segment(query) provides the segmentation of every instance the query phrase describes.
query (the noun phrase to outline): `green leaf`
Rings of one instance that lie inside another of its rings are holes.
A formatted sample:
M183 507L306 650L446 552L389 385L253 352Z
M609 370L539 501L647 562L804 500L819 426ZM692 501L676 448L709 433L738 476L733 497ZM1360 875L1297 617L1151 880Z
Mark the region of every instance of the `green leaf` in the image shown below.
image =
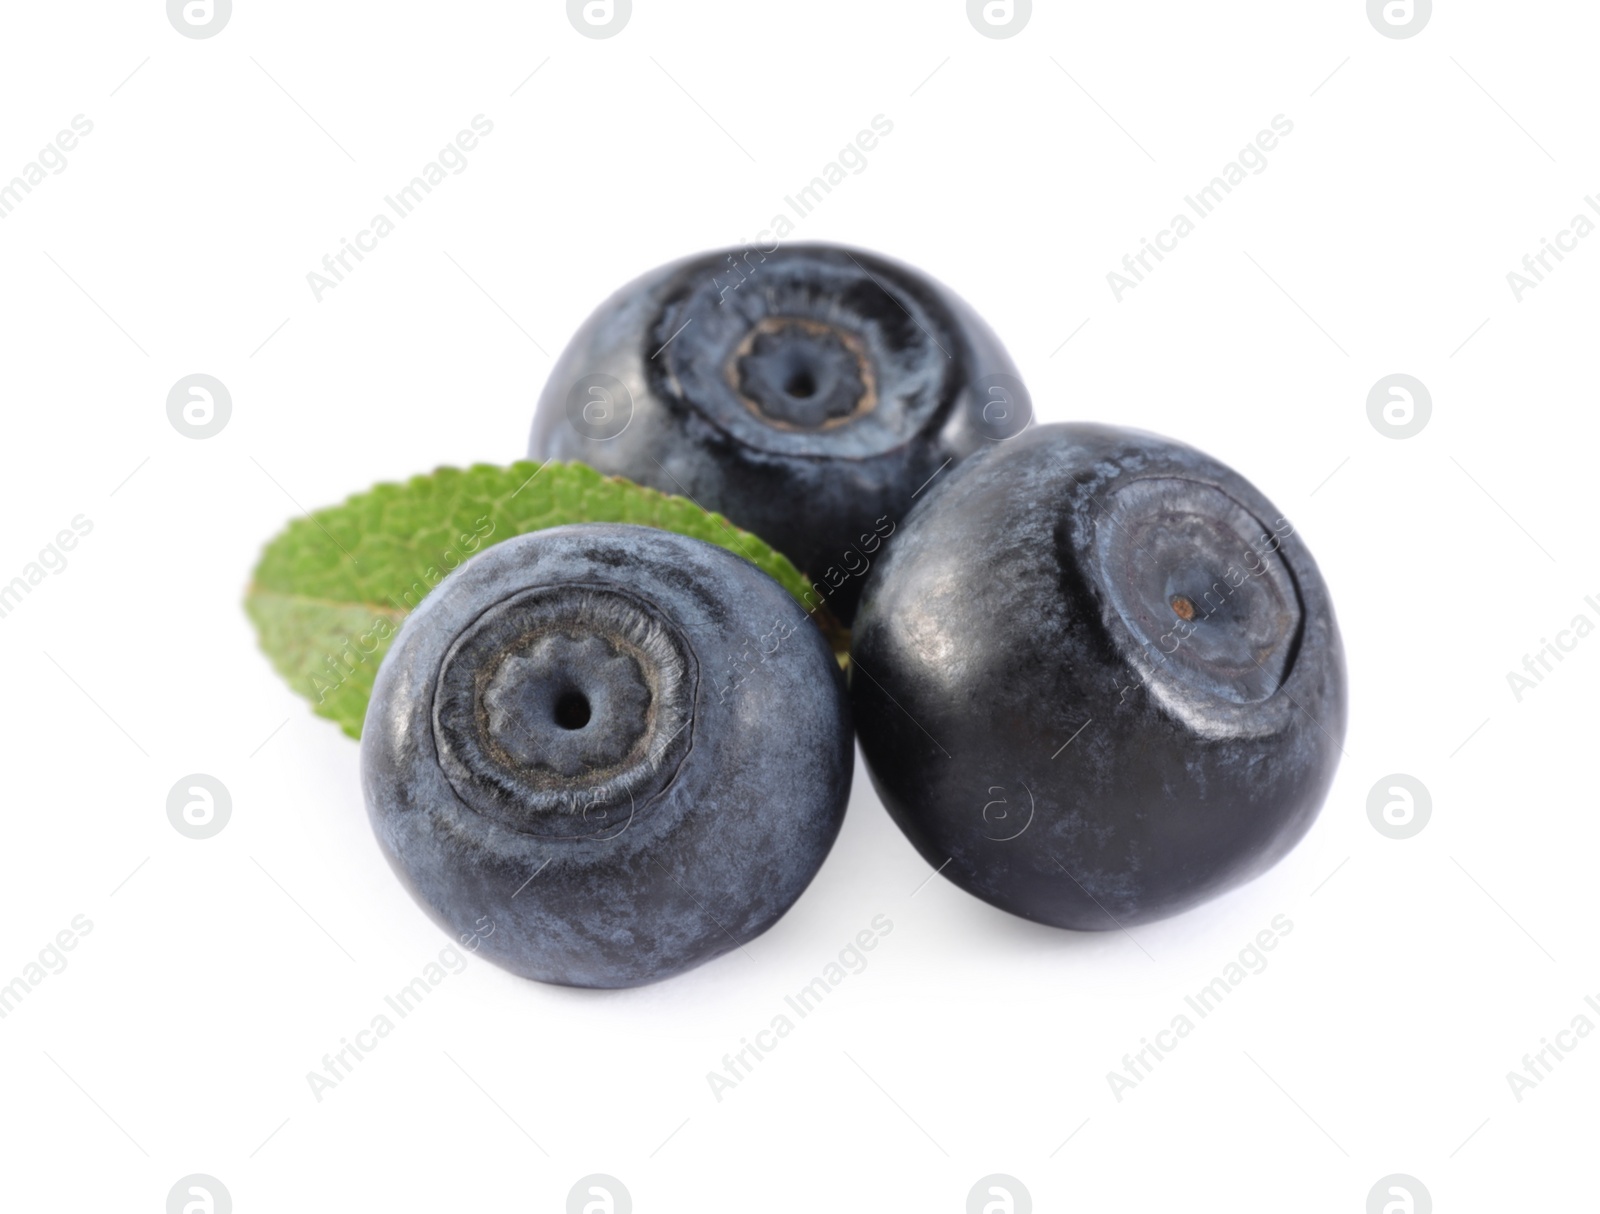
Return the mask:
M756 537L685 498L667 495L576 463L521 462L505 467L442 468L402 484L387 483L293 521L265 547L244 603L266 654L291 687L352 738L359 738L376 672L403 619L448 572L475 553L515 535L573 522L621 522L657 527L717 544L756 564L805 605L810 584L786 558ZM848 636L822 606L811 613L838 655L848 650Z

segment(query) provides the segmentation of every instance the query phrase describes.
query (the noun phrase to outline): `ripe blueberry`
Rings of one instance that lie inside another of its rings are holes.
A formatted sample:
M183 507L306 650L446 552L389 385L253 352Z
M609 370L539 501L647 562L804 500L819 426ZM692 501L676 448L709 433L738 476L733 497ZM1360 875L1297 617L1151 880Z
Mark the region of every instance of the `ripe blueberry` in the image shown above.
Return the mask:
M789 908L815 875L840 828L851 782L853 753L848 703L838 666L818 629L791 596L758 569L719 547L663 531L626 525L582 524L534 532L488 548L450 575L406 621L378 674L362 737L362 777L370 819L385 856L422 907L452 935L476 937L476 951L518 975L590 988L631 986L659 979L713 958L763 932Z
M1299 533L1258 491L1231 469L1192 448L1142 432L1090 425L1040 426L965 464L913 512L869 577L854 631L852 693L862 750L883 803L923 856L959 886L1002 909L1051 925L1094 930L1145 922L1183 911L1252 878L1282 858L1308 830L1333 779L1344 731L1346 695L1342 647L1327 588Z
M559 359L536 410L530 444L533 459L571 459L694 500L763 537L810 577L833 615L848 623L878 539L903 518L919 489L945 465L1017 433L1032 417L1026 392L999 340L961 299L914 270L873 254L828 245L794 245L766 253L753 249L704 254L659 268L621 289L589 318Z

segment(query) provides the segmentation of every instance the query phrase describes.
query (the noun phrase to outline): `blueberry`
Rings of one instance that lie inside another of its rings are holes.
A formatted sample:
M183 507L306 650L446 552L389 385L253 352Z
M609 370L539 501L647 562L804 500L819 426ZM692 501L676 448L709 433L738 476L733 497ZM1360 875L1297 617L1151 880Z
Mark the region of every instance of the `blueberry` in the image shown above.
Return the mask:
M815 599L848 623L873 551L913 504L913 497L942 467L1018 432L1032 419L1026 392L999 340L962 300L918 272L873 254L828 245L794 245L768 253L753 249L705 254L667 265L622 288L589 318L559 359L535 412L530 456L576 460L664 491L689 497L754 532L788 557L816 583Z
M764 932L793 904L817 871L839 831L851 783L853 751L848 702L837 663L818 629L789 594L755 567L719 547L672 533L627 525L582 524L529 533L487 549L450 574L405 622L377 677L362 737L362 777L370 819L384 854L417 901L441 926L499 965L525 977L576 986L621 987L657 980L715 957Z
M923 856L956 884L1002 909L1044 923L1083 930L1127 926L1178 913L1255 877L1282 858L1309 829L1333 778L1344 734L1346 695L1342 646L1327 588L1301 536L1259 491L1228 467L1189 447L1144 432L1088 425L1038 426L964 465L912 513L867 581L854 635L851 685L860 742L874 783L891 814Z

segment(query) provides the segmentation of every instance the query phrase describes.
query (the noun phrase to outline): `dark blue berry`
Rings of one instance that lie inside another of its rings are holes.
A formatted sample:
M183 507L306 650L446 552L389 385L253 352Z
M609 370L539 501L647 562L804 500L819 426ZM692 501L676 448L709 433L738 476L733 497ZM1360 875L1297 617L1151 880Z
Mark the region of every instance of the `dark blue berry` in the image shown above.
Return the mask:
M363 783L371 822L387 858L423 908L454 937L476 936L476 951L513 972L543 981L594 987L630 986L665 977L717 956L763 932L793 904L818 870L840 828L851 782L853 751L848 705L839 668L820 632L789 594L754 566L718 547L672 533L635 526L584 524L531 533L488 548L448 577L405 622L378 675L362 738Z
M787 556L816 583L815 601L848 622L877 536L905 517L919 489L948 465L1020 431L1032 417L1026 391L998 339L963 301L917 271L873 254L829 245L794 245L767 252L751 249L701 255L663 267L624 287L593 314L561 355L538 405L529 446L533 459L574 459L670 493L686 495L754 532Z
M1345 727L1346 693L1342 646L1327 588L1300 534L1261 493L1231 469L1192 448L1142 432L1087 425L1038 427L963 465L899 528L869 578L855 626L851 687L862 750L885 806L925 858L956 884L998 907L1040 922L1082 930L1126 926L1181 912L1256 876L1282 858L1309 829L1333 780Z

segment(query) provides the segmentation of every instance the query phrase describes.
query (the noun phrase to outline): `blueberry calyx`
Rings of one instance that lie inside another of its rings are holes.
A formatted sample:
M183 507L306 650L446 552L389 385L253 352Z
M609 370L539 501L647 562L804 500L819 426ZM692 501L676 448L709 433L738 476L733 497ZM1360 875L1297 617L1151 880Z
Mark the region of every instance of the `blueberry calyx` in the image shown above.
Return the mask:
M489 680L482 699L487 710L487 734L500 754L517 767L543 767L569 779L590 770L617 766L633 750L646 731L651 692L635 657L601 635L575 636L558 633L541 635L527 650L506 656Z
M654 392L693 412L748 450L780 456L863 460L901 448L908 436L937 426L950 408L965 369L949 353L964 348L950 335L956 322L934 295L880 265L875 273L855 255L836 249L798 247L756 265L747 288L729 296L719 289L714 275L687 273L663 301L641 345Z
M651 607L614 587L569 584L516 594L489 607L454 640L442 663L433 708L434 739L442 769L460 797L472 809L522 833L562 837L587 836L613 819L628 820L669 784L688 747L697 678L690 649Z
M728 378L748 408L771 424L787 429L816 430L837 427L871 410L876 405L876 391L870 362L860 339L842 328L801 318L768 317L752 328L727 365Z
M1278 536L1228 493L1206 482L1175 476L1138 478L1110 492L1095 518L1094 553L1108 598L1140 651L1132 656L1152 683L1238 705L1258 703L1273 695L1289 673L1302 629L1303 609L1294 577L1280 555Z

